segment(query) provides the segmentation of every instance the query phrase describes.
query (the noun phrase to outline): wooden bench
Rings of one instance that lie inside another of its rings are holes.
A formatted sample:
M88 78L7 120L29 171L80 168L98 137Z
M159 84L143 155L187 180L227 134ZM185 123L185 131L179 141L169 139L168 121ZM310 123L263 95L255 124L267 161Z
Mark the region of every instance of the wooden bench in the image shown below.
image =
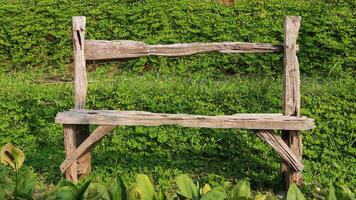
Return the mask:
M72 18L72 30L74 53L75 77L75 107L71 110L57 114L55 122L64 125L64 138L66 158L60 167L61 172L66 174L66 178L75 183L78 178L87 175L91 170L91 151L100 140L118 125L135 126L179 125L185 127L224 128L238 128L255 130L256 134L276 151L282 159L280 168L288 186L292 181L300 185L302 181L301 173L303 168L302 161L302 143L301 130L307 130L315 127L313 119L300 116L300 84L299 67L297 57L298 46L296 45L301 18L293 16L285 18L284 31L284 44L278 45L255 43L232 42L214 43L197 43L162 45L149 45L142 42L130 41L115 41L85 40L86 19L82 16ZM88 84L86 70L86 61L109 61L153 55L160 56L186 56L205 52L238 53L284 53L284 74L283 105L281 114L243 114L216 116L208 116L181 114L175 114L155 113L140 111L88 110L84 110ZM89 125L99 125L93 132L89 134ZM282 130L282 136L277 135L273 130Z

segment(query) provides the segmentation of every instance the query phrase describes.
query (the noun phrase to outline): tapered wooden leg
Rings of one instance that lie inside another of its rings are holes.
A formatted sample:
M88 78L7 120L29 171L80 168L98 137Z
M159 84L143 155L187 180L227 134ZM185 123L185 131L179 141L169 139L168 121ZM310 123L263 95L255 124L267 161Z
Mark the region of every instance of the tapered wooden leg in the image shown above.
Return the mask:
M64 124L64 141L66 157L69 157L75 151L76 147L76 140L75 127L74 125L70 125ZM77 163L75 162L73 163L72 163L70 167L66 170L65 175L66 173L66 179L69 181L76 183L77 181L78 176L77 173Z
M284 131L282 135L282 138L295 154L300 161L302 161L302 155L303 151L302 140L301 132L299 131ZM291 183L294 182L297 186L301 186L303 182L301 172L297 172L284 161L282 159L281 166L282 176L283 176L285 183L287 187L288 188Z

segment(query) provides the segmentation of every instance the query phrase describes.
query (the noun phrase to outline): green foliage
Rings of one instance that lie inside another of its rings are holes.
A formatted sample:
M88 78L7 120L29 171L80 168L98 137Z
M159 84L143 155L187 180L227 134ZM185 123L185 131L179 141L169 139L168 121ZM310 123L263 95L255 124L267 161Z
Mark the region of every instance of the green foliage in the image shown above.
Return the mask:
M41 199L46 200L68 200L78 200L85 199L84 196L85 192L87 191L89 186L91 182L90 178L86 181L80 186L75 185L72 183L64 179L61 179L54 189L53 189L49 192L41 197Z
M142 174L138 174L137 176L136 174L136 181L134 186L129 193L130 193L129 198L131 200L131 199L134 200L138 199L141 200L162 200L157 197L160 196L156 193L154 187L152 183L149 179L147 175Z
M192 179L188 176L183 174L184 175L177 176L175 179L178 189L179 189L178 194L188 199L197 200L201 199L200 198L199 190L198 186L194 184Z
M348 186L335 184L331 182L330 181L328 190L326 194L326 199L329 200L335 200L339 199L346 200L355 200L355 196L354 193L347 187Z
M147 175L141 174L136 175L136 181L132 188L127 195L126 186L120 177L116 177L114 184L110 187L99 182L94 182L89 178L81 185L76 185L64 179L61 180L54 189L40 197L35 198L33 194L37 180L35 175L29 171L24 170L21 174L20 167L16 169L15 174L14 187L10 187L12 179L6 180L8 177L0 166L0 194L2 199L32 199L55 200L168 200L166 194L161 192L157 194L155 191L155 187L149 179ZM253 198L249 182L246 178L240 181L228 191L228 183L211 188L209 184L205 184L201 189L198 181L195 185L192 179L187 175L183 174L176 177L175 181L178 188L177 194L170 196L169 199L205 200L222 200L227 199L226 192L230 193L230 200L246 200L250 199L259 200L266 200L268 196L264 194L257 193ZM329 188L327 192L326 199L333 200L354 200L354 194L347 186L330 183ZM305 200L304 196L294 183L290 186L285 200ZM2 149L16 149L17 152L23 152L12 145L7 144Z
M332 1L319 0L315 1L273 0L268 2L256 0L240 0L231 6L224 6L215 1L197 0L193 1L187 0L176 1L172 0L160 1L149 0L145 1L96 1L92 0L82 1L51 1L47 0L27 1L18 1L4 0L0 5L0 69L6 71L21 71L25 70L46 71L53 75L63 74L70 69L72 51L71 38L71 17L75 15L87 15L87 38L94 39L115 40L119 39L136 40L141 40L151 44L187 42L239 41L252 42L266 42L279 43L283 42L283 20L286 15L302 15L302 24L299 36L301 69L303 73L312 74L337 75L341 73L352 73L355 65L355 46L354 15L355 1L344 0ZM122 69L129 70L141 73L148 70L161 72L172 71L176 73L185 73L197 72L218 75L243 73L256 74L282 73L282 55L228 55L208 54L176 59L152 57L135 60L118 66Z
M114 183L112 190L110 190L110 195L112 200L125 200L127 196L126 187L124 184L123 179L122 181L121 177L116 177L116 181Z
M124 181L132 181L136 173L144 173L155 179L163 189L170 189L170 179L181 173L199 174L202 182L217 185L224 181L247 176L251 181L251 187L271 190L280 188L279 159L276 153L252 134L244 130L206 129L185 128L172 126L161 127L119 127L114 130L113 134L103 139L97 146L93 155L93 175L105 178L109 174L121 174ZM141 110L153 112L213 115L241 113L281 112L281 79L265 79L242 77L226 77L222 79L207 79L203 76L199 77L184 78L175 76L156 76L147 74L143 76L120 75L112 77L89 73L90 80L99 82L89 84L87 109ZM341 79L331 79L325 80L305 78L301 79L302 87L302 114L315 119L316 129L303 132L304 155L303 155L305 190L307 196L312 196L315 187L324 188L330 181L351 186L356 185L356 173L351 163L355 163L356 153L353 143L355 139L355 119L356 101L354 93L355 79L345 77ZM62 127L54 123L54 118L58 112L73 108L73 87L69 85L34 85L20 78L12 79L6 76L1 76L0 84L0 146L10 142L27 152L25 162L50 182L58 182L61 176L58 167L64 158L63 135Z
M25 159L25 156L22 150L19 149L12 144L8 143L1 148L0 158L1 162L5 165L9 165L13 168L14 172L11 173L0 170L1 171L0 176L1 181L0 182L0 188L1 198L6 199L12 197L15 199L32 199L33 193L34 193L35 185L37 180L35 175L31 171L25 170L21 170L22 165Z
M84 200L110 200L110 196L108 188L106 186L99 183L91 183L88 188L84 194Z
M294 183L292 183L288 190L288 191L287 195L286 200L306 200L303 194L302 193Z
M29 171L25 171L24 173L19 173L18 175L14 175L18 177L16 177L15 188L13 194L11 195L17 199L32 199L35 188L36 182L37 182L37 178L34 173L33 173Z
M251 197L250 184L248 180L246 179L238 182L233 188L231 192L231 199L234 200L246 200Z

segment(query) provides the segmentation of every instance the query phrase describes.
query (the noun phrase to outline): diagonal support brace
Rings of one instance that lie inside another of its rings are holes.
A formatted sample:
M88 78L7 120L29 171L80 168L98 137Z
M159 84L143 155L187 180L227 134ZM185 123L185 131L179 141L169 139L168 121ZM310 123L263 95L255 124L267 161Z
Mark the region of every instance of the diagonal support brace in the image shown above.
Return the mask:
M63 173L79 158L84 154L94 148L97 143L106 135L117 126L108 126L102 125L95 129L88 137L83 143L81 143L79 147L75 149L75 151L64 160L60 167L61 172Z
M272 133L274 131L266 130L259 130L261 131L257 131L257 134L260 138L271 146L283 160L287 162L295 171L300 172L304 167L303 165L296 155L290 148L283 140L279 135L276 135Z

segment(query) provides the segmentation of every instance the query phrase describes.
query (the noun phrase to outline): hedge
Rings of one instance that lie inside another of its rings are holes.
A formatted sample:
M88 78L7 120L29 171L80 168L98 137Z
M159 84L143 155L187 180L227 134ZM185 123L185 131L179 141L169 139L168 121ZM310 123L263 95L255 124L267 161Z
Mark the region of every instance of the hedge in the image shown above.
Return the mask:
M0 5L0 69L7 72L32 70L48 72L47 76L66 75L66 71L71 70L71 16L78 15L87 15L87 38L112 40L117 39L140 40L152 44L186 42L238 41L253 42L267 42L278 43L283 42L283 20L286 15L302 15L302 23L299 40L300 48L300 61L302 73L307 74L319 74L332 76L346 73L354 75L356 50L355 31L355 1L339 0L326 1L320 0L313 1L275 0L270 1L246 0L237 1L234 5L228 6L212 1L205 0L157 1L152 0L142 1L112 1L69 1L65 0L57 1L46 0L26 1L16 1L4 0ZM204 56L200 55L182 59L152 58L144 58L115 66L129 71L142 72L149 70L164 72L171 71L184 74L191 72L207 73L215 76L227 74L277 74L282 71L282 55L224 55L212 54Z
M245 177L251 178L253 188L280 188L279 159L273 150L263 143L252 132L236 129L210 129L186 128L171 126L161 127L118 127L113 134L103 140L94 151L93 173L102 176L116 174L122 175L125 180L130 180L137 173L151 174L163 187L168 186L171 178L182 172L193 174L206 182L211 183ZM229 77L222 79L209 79L197 77L189 78L150 75L140 76L121 75L104 82L109 77L97 76L90 79L100 81L89 84L88 109L139 110L172 113L189 113L209 115L230 114L245 112L281 112L281 79L264 79ZM354 144L356 123L355 124L356 99L353 93L355 82L352 78L319 82L305 77L302 81L302 114L314 118L316 122L316 129L303 132L304 140L304 179L308 191L319 185L325 186L330 180L352 186L356 185L355 173L356 153ZM0 91L0 146L10 141L25 150L27 166L31 166L50 182L58 179L60 175L58 166L64 160L64 153L62 127L54 123L54 118L57 113L72 108L73 102L72 85L35 85L24 82L21 78L11 80L2 76Z

